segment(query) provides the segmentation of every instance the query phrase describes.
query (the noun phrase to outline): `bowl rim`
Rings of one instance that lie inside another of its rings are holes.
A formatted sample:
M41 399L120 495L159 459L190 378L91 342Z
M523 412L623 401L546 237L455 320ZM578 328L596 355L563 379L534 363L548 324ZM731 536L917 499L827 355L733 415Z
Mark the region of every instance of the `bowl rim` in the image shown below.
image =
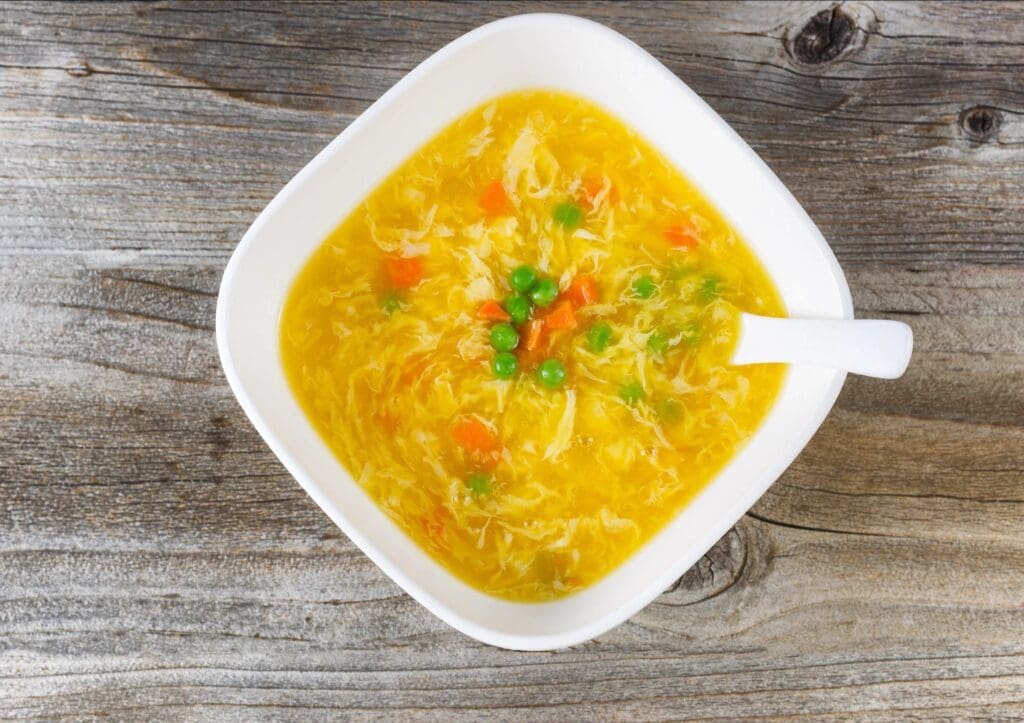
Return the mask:
M245 268L245 259L269 222L295 195L356 133L390 111L401 96L452 56L494 34L553 24L566 29L582 28L628 51L647 65L650 72L666 76L679 92L706 108L722 132L732 137L737 148L763 169L763 181L770 184L816 232L820 251L838 291L841 318L853 317L852 302L844 274L831 250L817 228L785 186L737 133L688 86L645 50L617 32L597 22L575 16L553 13L533 13L508 17L485 24L453 40L415 67L347 126L282 188L246 231L226 265L218 296L216 316L217 347L228 383L253 426L290 473L342 531L398 585L431 612L456 629L482 642L518 650L547 650L581 643L613 628L643 608L690 566L691 562L670 565L624 603L601 616L554 632L522 634L500 630L467 617L414 581L401 564L384 554L373 537L367 534L326 495L316 480L307 475L300 461L272 429L239 370L232 347L230 302ZM793 460L782 456L762 474L766 483L752 485L717 521L707 526L702 538L712 538L697 559L738 521ZM793 456L801 451L832 408L846 377L843 372L832 372L814 412L806 415L802 427L791 435L800 441ZM721 472L704 487L698 498L717 483ZM674 520L695 503L694 499L678 511ZM509 603L513 605L543 606L554 603ZM651 540L661 536L671 523L667 523ZM655 138L647 139L654 147L660 148ZM451 575L434 560L439 570ZM396 534L406 535L395 525Z

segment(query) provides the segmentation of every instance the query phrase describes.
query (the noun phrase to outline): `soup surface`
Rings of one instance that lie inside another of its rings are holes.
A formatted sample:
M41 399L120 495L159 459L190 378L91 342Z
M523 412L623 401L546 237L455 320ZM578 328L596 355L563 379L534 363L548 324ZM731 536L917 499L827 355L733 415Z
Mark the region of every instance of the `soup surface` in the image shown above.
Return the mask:
M481 591L516 600L545 600L578 591L607 574L659 530L731 459L764 418L780 388L784 366L726 366L737 336L739 310L782 317L783 303L766 273L732 228L679 172L636 133L588 101L557 92L531 91L504 95L463 116L418 151L362 202L312 256L294 283L282 314L280 340L284 367L295 394L315 428L362 487L404 531L450 571Z

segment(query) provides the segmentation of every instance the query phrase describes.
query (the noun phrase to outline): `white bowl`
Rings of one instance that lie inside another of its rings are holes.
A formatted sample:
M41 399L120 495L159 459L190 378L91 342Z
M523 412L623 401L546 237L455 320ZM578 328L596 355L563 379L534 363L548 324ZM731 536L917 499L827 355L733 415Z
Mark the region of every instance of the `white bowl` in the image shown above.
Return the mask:
M792 316L852 318L852 305L845 278L821 233L781 182L740 137L690 89L647 52L614 31L590 21L564 15L538 14L507 18L476 29L439 50L401 80L351 124L290 181L257 218L230 259L220 289L216 321L218 346L226 377L246 414L281 462L346 535L409 594L444 621L473 638L501 647L529 650L554 649L583 642L614 627L644 607L692 565L739 520L804 447L832 407L846 375L816 367L793 367L768 418L734 460L650 542L598 583L571 597L545 603L514 603L473 590L436 563L396 526L361 489L312 428L289 389L280 361L278 338L279 315L293 278L330 231L399 164L456 117L499 94L518 89L543 87L568 91L596 102L637 130L681 169L737 228L772 275Z

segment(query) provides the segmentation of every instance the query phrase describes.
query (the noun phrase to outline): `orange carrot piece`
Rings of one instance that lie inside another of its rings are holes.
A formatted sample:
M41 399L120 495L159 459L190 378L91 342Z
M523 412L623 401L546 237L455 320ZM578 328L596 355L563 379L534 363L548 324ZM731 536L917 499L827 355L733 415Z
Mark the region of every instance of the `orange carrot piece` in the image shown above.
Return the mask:
M536 318L530 320L524 324L522 338L524 351L533 351L539 348L543 342L545 326L545 319Z
M477 455L474 456L474 460L478 468L485 471L491 472L495 470L501 460L501 454L500 450L494 450L493 452Z
M592 276L586 275L582 275L573 279L568 290L567 295L577 307L581 307L591 304L596 303L598 299L598 291L596 281Z
M584 179L580 189L580 194L581 200L587 204L592 209L596 207L595 201L604 186L604 179L592 176ZM609 203L613 204L618 201L618 192L614 185L611 185L607 194L604 200Z
M386 269L392 286L397 289L409 288L417 285L422 279L424 271L422 259L418 257L410 257L388 256L385 261Z
M500 180L494 180L484 188L479 198L479 204L488 216L496 216L501 215L507 211L508 207L508 198L505 190Z
M450 512L443 506L437 505L425 516L421 520L424 531L431 542L441 547L448 547L447 536L448 525L452 520Z
M569 299L562 299L555 304L550 312L545 316L544 323L547 329L553 330L574 329L577 325L573 304Z
M682 221L681 222L668 228L663 231L663 236L673 247L691 249L696 248L699 241L697 229L690 221Z
M512 318L496 300L486 300L480 307L476 316L480 319L495 321L508 321Z
M467 417L452 426L452 434L457 443L471 455L487 455L496 452L500 449L500 442L497 436L489 427L476 417Z
M399 379L402 386L407 386L419 380L423 373L429 365L429 361L426 356L407 358L403 366Z
M499 438L489 427L476 417L466 417L452 427L452 434L457 443L462 447L476 466L486 470L492 470L499 464L501 452L501 444Z
M388 411L383 411L376 414L374 414L372 418L379 423L382 428L389 433L393 433L399 428L399 422L397 418Z
M600 180L595 178L591 178L583 181L582 189L585 199L592 205L597 195L599 194L603 187L603 182Z

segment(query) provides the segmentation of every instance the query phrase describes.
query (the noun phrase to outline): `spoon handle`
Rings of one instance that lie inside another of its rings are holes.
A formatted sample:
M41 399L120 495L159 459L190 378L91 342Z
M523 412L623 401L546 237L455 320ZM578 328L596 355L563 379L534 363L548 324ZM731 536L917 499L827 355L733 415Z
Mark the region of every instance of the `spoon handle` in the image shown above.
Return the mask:
M893 379L903 375L912 354L913 337L911 328L906 323L884 320L832 320L773 318L742 313L740 336L731 364L777 363L802 364L826 366L858 374L881 378Z

